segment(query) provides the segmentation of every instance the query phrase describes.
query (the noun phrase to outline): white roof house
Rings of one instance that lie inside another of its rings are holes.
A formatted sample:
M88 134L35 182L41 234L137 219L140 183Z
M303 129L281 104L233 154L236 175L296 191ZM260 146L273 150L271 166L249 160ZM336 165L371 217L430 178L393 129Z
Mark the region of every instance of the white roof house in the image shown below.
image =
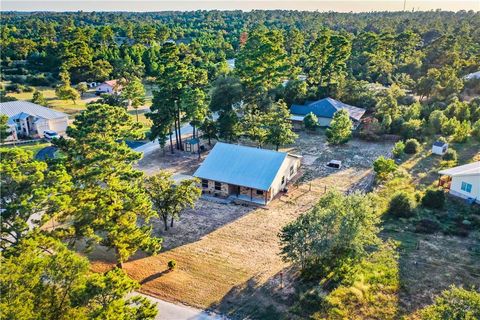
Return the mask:
M479 203L480 203L480 161L472 163L443 170L439 171L439 174L449 176L451 179L449 192L453 195L466 199L470 199Z
M16 136L37 137L43 137L44 131L51 130L61 134L65 132L68 125L68 115L64 113L26 101L10 101L8 102L0 103L0 113L9 116L8 124L16 129Z
M467 80L476 79L480 79L480 71L476 71L478 72L471 73L465 76L464 78Z
M282 152L251 147L218 142L201 165L194 174L194 176L202 179L202 188L205 193L226 197L232 196L243 200L265 204L269 202L276 194L284 189L289 181L297 174L300 164L301 157Z

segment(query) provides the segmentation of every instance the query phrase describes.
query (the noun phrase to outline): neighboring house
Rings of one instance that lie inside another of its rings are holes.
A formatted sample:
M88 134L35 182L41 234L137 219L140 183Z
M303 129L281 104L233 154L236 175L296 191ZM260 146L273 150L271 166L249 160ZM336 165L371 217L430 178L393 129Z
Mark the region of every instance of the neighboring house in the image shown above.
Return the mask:
M30 137L34 138L43 137L44 131L51 130L60 134L64 134L68 125L68 115L27 101L12 101L8 102L0 103L0 113L9 116L8 123L11 128L15 130L16 134L9 137L7 140L15 140L19 137Z
M122 86L120 85L118 80L109 80L102 83L98 86L96 90L97 94L105 94L120 93L122 89Z
M311 102L307 101L305 105L292 105L290 109L291 113L291 119L295 126L296 127L303 125L303 118L311 112L317 116L318 120L319 126L324 127L328 127L335 113L340 110L343 109L347 110L353 123L353 127L356 128L359 124L366 110L365 109L352 106L331 98L325 98L320 100Z
M211 151L203 163L193 175L201 180L202 192L226 198L229 197L259 204L267 204L281 191L285 189L288 183L297 175L302 157L282 152L218 142Z
M447 152L448 148L448 143L439 141L437 141L433 143L432 148L432 153L435 154L439 155L443 155Z
M464 75L464 79L469 80L476 79L480 79L480 71L476 71L478 72L471 73L465 76Z
M439 171L441 175L447 176L447 179L440 178L439 185L449 190L452 195L480 203L480 161L456 167Z

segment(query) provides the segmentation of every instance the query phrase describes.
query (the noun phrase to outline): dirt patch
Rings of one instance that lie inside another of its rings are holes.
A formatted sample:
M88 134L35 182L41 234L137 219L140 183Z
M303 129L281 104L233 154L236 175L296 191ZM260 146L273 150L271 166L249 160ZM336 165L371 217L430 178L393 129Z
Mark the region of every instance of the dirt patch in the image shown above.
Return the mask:
M154 175L156 173L161 170L166 170L171 172L175 175L192 175L200 165L202 160L198 160L198 155L186 152L175 150L174 154L170 154L169 150L165 150L165 153L159 148L154 151L147 154L137 163L135 167L143 172L148 176Z

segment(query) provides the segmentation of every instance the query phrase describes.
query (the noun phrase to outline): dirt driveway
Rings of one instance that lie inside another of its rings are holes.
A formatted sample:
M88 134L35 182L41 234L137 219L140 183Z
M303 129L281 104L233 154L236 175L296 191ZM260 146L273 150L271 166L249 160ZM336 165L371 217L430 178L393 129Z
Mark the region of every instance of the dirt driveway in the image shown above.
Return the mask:
M208 308L234 318L239 315L257 318L280 319L280 315L288 309L294 288L289 284L296 273L279 257L278 234L282 227L302 213L310 209L327 190L335 187L345 192L354 188L367 189L370 180L372 163L380 155L387 155L393 146L389 143L371 143L355 140L342 147L331 147L326 144L324 135L301 134L294 148L284 149L303 156L303 181L298 188L290 188L289 192L275 200L266 208L251 207L232 204L221 204L199 199L194 209L183 212L181 219L173 228L165 233L161 220L157 221L156 233L164 238L164 251L153 257L140 256L124 265L128 274L142 284L141 291L168 301L175 301L201 308ZM199 164L195 156L189 155L162 156L153 152L137 165L149 175L161 169L170 170L176 174L192 174ZM331 159L341 160L344 166L339 170L327 168L325 164ZM178 270L167 272L167 262L172 259L178 262ZM93 267L99 270L108 267L109 263L99 262Z

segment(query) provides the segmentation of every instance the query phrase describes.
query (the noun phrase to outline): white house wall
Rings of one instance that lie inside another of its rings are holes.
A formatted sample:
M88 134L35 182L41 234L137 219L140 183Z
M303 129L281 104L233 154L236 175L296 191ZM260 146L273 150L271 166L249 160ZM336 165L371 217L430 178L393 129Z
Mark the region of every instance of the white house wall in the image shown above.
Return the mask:
M295 157L291 156L287 156L281 166L271 186L270 191L270 200L280 191L284 189L287 184L297 173L300 166L300 158ZM290 167L294 166L294 171L292 175L290 175ZM282 185L282 177L285 177L284 183Z
M49 129L61 134L65 133L68 125L68 118L67 117L63 118L53 119L49 120Z
M451 181L450 192L451 194L462 198L475 198L478 203L480 203L480 174L476 175L453 176ZM461 190L462 181L468 183L472 185L472 189L470 193Z

